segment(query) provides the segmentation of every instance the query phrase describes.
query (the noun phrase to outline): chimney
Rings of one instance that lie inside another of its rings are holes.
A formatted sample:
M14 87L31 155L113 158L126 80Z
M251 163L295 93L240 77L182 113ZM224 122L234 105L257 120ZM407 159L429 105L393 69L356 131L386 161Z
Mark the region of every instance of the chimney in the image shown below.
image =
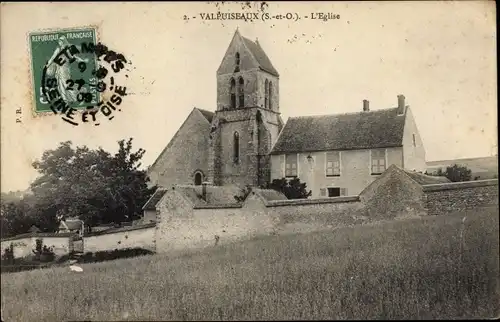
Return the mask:
M207 197L207 186L208 182L206 181L205 180L202 184L202 195L203 201L204 199L207 203L208 202Z
M403 115L405 112L405 96L401 94L401 95L396 96L398 97L398 115Z
M365 99L364 101L363 99L363 111L369 111L369 101Z

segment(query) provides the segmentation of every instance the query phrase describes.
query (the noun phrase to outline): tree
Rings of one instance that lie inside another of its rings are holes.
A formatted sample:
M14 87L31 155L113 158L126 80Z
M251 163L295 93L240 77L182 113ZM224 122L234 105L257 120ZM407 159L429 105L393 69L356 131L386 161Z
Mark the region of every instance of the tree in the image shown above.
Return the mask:
M149 199L156 187L148 189L146 172L139 169L145 150L141 149L132 153L132 137L126 142L122 140L118 141L119 148L117 153L112 155L101 148L92 150L85 146L73 148L70 141L62 142L57 149L45 151L40 159L33 163L34 168L40 173L40 177L32 183L31 188L37 201L38 216L53 218L77 217L83 220L88 227L100 223L118 223L140 218L143 204Z
M447 167L445 171L443 171L440 167L435 174L431 174L431 175L438 176L443 176L447 178L452 182L470 181L471 179L471 170L465 166L462 166L455 164Z
M303 199L307 198L313 194L311 190L307 191L306 187L306 183L301 183L299 178L294 178L289 181L285 178L280 179L274 179L266 188L275 190L281 192L289 199Z

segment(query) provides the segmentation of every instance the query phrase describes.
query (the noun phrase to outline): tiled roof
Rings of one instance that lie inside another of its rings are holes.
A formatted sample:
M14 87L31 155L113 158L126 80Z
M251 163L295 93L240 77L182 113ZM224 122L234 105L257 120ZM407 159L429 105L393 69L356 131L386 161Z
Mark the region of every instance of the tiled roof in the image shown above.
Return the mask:
M207 121L211 123L214 115L215 115L215 113L210 111L205 110L197 108L201 113L207 120Z
M161 199L166 192L167 190L163 188L158 188L142 208L144 210L152 210L156 209L156 205Z
M242 36L241 38L242 38L246 46L251 52L259 64L261 69L275 76L279 77L279 74L272 64L270 60L258 42L254 42L249 39Z
M175 186L175 190L182 192L193 204L198 205L219 205L238 204L234 196L241 195L241 190L236 186L231 185L225 186L214 186L210 185L206 186L208 198L208 202L202 198L202 186L182 185Z
M253 189L256 193L260 194L266 201L288 200L288 198L283 194L275 190L271 189Z
M66 220L60 222L59 229L67 229L71 231L72 230L81 230L82 228L83 221L79 220Z
M67 220L66 222L65 220L66 226L67 226L69 230L81 230L82 228L83 221L79 220Z
M427 175L417 172L413 171L403 170L407 174L414 180L421 185L434 184L446 183L450 183L451 182L448 178L440 176L431 176Z
M352 113L316 116L309 116L289 118L270 154L291 153L336 150L344 150L395 147L402 145L405 116L397 114L397 108Z

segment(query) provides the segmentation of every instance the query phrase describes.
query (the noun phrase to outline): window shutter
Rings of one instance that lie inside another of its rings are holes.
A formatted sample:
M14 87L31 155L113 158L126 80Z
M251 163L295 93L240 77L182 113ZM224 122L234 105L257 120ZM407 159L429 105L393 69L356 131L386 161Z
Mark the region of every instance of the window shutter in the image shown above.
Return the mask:
M281 175L280 179L285 177L285 155L280 155L280 159L281 171Z
M340 191L340 195L343 196L347 196L347 189L345 188L341 188Z
M320 196L326 196L326 189L325 188L321 188L320 191Z

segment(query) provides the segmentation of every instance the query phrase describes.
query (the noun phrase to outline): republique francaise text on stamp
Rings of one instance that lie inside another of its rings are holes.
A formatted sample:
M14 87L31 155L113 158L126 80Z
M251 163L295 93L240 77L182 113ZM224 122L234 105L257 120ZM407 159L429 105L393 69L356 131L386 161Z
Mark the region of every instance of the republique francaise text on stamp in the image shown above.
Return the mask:
M87 28L31 33L29 38L31 51L33 85L34 107L35 113L53 112L55 114L61 114L63 120L73 125L89 122L99 126L99 118L105 117L110 120L114 118L113 111L122 111L117 107L122 103L122 99L126 94L126 87L115 84L115 75L125 68L127 61L123 55L109 49L101 43L97 43L96 28Z

